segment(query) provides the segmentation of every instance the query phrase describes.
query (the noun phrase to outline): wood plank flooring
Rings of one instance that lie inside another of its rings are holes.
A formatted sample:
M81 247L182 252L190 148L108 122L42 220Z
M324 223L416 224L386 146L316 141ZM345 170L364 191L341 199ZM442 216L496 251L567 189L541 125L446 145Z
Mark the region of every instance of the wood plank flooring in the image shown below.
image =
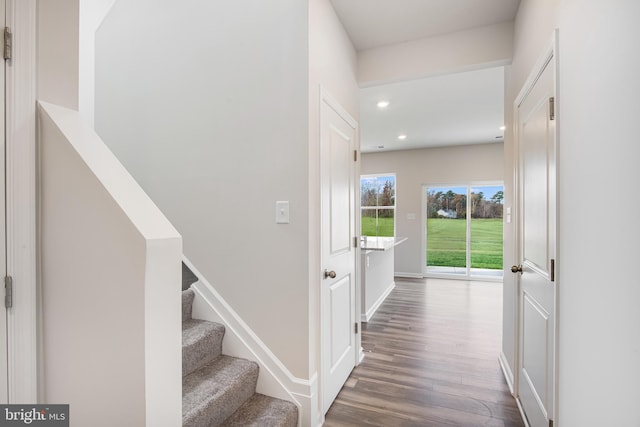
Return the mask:
M501 342L501 322L502 292L500 283L433 279L413 280L396 278L396 287L369 322L362 325L362 343L366 358L353 372L326 415L325 427L344 426L462 426L517 427L524 426L520 414L504 380L498 360Z

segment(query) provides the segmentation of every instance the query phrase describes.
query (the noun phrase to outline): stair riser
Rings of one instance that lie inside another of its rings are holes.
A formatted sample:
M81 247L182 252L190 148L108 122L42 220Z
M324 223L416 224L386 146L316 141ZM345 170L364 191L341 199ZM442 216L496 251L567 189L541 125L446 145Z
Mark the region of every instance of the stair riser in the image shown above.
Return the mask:
M216 331L215 333L211 333L192 345L183 345L182 352L182 358L183 376L186 376L214 360L222 353L222 341L224 334Z
M192 318L192 306L195 296L195 294L193 290L190 289L182 292L182 320L183 322Z

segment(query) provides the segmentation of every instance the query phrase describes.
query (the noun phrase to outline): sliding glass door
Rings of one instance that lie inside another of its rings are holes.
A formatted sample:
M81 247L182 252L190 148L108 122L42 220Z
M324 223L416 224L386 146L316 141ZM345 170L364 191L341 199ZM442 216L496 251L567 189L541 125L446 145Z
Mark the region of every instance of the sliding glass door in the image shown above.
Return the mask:
M441 275L502 278L503 238L502 233L503 193L503 185L454 185L450 186L424 186L425 202L426 252L425 275Z

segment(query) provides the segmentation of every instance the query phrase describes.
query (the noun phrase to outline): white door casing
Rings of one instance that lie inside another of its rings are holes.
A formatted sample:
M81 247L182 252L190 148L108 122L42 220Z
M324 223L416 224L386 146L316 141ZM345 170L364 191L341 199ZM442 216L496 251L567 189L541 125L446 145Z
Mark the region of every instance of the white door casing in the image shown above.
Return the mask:
M357 249L354 244L356 217L356 194L355 165L354 154L357 123L330 97L324 92L321 97L320 122L321 178L321 265L325 271L321 273L321 383L320 381L322 413L326 413L355 365L357 353L355 305L356 269Z
M556 346L557 324L555 267L556 261L556 140L557 112L556 79L556 51L554 46L543 58L516 101L516 138L518 146L518 255L521 271L516 273L519 277L519 345L517 395L530 427L545 427L555 418L557 365Z
M3 224L0 228L0 274L3 281L7 274L6 263L6 221L5 198L5 152L6 142L5 138L6 132L5 110L6 100L5 87L6 63L4 60L0 73L1 82L0 89L0 94L3 101L0 105L0 118L0 135L2 135L2 148L0 151L0 224ZM7 347L7 310L5 307L3 297L2 311L0 318L0 403L8 404L8 370ZM6 16L6 7L5 0L0 0L0 20L3 24L3 28L7 25Z
M5 121L6 131L5 185L6 229L6 273L12 276L14 285L13 306L7 315L8 357L9 370L8 377L10 403L30 403L38 401L37 317L36 274L37 235L36 230L36 164L36 29L37 25L36 0L4 0L7 6L5 19L13 34L12 59L5 63L6 99Z

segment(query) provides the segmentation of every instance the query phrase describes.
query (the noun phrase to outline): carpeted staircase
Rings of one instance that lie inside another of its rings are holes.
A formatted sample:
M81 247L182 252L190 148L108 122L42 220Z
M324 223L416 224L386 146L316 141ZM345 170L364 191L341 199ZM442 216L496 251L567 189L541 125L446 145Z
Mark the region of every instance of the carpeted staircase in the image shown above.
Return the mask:
M190 288L182 292L182 355L183 374L182 397L183 427L205 427L223 426L246 427L297 427L298 414L297 407L290 402L255 393L258 376L258 365L254 362L221 354L222 350L222 341L225 331L224 325L216 323L192 318L192 306L195 294Z

